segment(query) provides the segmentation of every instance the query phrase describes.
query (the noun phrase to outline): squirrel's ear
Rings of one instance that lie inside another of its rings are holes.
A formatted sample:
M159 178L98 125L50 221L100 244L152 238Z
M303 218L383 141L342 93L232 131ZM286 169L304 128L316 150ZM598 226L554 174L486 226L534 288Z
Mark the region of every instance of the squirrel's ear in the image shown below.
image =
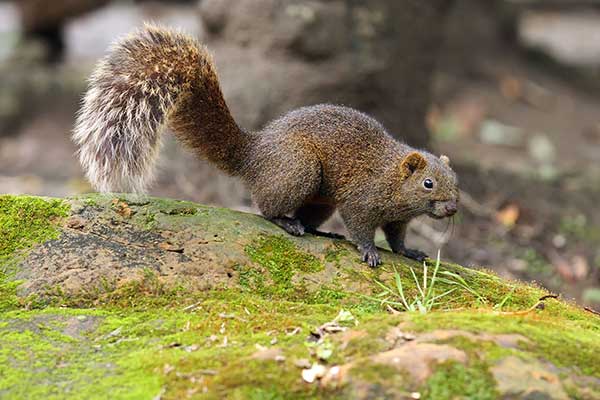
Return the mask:
M450 161L449 157L445 155L442 155L441 154L440 159L444 164L448 166L450 165Z
M402 160L401 164L402 174L403 178L406 178L413 174L416 170L423 169L427 166L427 162L423 155L418 152L411 152Z

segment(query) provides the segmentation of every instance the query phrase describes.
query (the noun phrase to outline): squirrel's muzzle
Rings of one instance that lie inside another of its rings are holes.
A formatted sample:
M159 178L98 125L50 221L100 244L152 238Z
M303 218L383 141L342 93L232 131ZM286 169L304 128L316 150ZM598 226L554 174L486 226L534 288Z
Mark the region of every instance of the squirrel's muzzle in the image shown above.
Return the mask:
M431 211L427 214L433 218L440 219L450 217L454 215L458 210L458 204L457 200L449 200L445 201L435 201L433 202Z
M446 203L444 206L446 213L446 215L447 217L452 216L457 213L457 205L456 201L448 201L450 202L446 202Z

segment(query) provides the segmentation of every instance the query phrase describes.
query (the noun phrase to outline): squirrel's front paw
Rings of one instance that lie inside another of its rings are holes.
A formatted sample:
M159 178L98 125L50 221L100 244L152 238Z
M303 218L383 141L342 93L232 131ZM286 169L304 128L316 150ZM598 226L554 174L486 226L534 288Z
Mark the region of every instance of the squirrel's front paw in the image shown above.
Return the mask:
M380 263L381 265L381 259L376 249L372 248L368 249L366 249L362 251L362 261L367 262L367 264L371 267L377 267Z
M408 258L413 259L420 262L424 261L427 258L429 258L427 254L419 250L413 249L407 249L405 248L398 252Z

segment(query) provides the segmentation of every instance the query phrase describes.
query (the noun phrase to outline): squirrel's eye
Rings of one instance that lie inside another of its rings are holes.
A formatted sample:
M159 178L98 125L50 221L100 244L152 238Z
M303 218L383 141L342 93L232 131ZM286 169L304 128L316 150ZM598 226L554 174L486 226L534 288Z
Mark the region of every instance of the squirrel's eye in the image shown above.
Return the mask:
M423 181L423 186L424 188L429 190L433 189L434 185L433 180L428 178Z

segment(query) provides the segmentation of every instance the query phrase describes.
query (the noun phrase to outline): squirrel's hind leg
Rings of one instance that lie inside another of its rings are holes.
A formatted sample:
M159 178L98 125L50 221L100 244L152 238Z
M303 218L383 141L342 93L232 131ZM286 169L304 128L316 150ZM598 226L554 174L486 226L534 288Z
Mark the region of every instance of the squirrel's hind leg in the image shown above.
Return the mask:
M277 225L283 229L288 233L294 236L303 236L306 231L305 227L300 220L294 218L290 218L285 216L281 217L269 218L269 220Z
M305 226L305 231L314 235L326 237L334 239L345 239L344 236L336 233L319 231L317 228L327 220L335 211L335 206L331 204L315 202L310 202L303 205L295 211L294 216L296 218Z
M252 194L252 198L265 218L278 225L291 235L302 236L306 232L304 223L296 215L293 219L288 216L294 213L298 210L318 192L321 182L321 168L318 159L306 149L299 149L293 150L291 146L282 154L274 152L272 157L264 162L263 165L269 165L266 169L260 172L249 184Z

